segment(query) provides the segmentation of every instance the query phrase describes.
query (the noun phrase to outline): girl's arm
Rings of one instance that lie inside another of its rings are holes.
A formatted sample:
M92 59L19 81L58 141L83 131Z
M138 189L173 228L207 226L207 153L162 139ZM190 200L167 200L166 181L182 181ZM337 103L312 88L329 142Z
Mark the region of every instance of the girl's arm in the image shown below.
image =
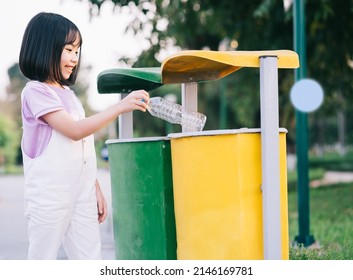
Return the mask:
M147 105L149 100L149 96L147 92L142 90L132 92L118 103L101 112L86 118L76 121L72 117L67 111L63 110L55 111L47 114L42 117L52 128L73 140L80 140L94 133L107 125L121 114L135 110L146 111Z

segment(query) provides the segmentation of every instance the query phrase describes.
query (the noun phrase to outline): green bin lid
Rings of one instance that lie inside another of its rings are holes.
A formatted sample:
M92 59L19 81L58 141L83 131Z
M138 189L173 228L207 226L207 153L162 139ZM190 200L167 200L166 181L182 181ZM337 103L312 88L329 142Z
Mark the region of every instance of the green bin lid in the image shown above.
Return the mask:
M110 69L103 71L98 75L97 80L97 84L98 92L103 94L108 93L129 93L132 91L142 89L149 91L157 88L163 85L161 81L161 69L158 67L151 67L149 68L122 68Z

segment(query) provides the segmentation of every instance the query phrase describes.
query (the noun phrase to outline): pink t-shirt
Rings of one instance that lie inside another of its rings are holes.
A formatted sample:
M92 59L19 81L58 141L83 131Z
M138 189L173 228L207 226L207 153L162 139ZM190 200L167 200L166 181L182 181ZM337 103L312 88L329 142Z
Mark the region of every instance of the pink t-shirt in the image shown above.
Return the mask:
M61 88L35 81L32 81L27 83L22 92L22 123L23 127L22 144L22 150L28 157L33 158L40 156L49 143L53 129L41 118L45 114L59 110L65 110L69 113L71 113L73 104L72 99L76 97L73 91L67 87Z

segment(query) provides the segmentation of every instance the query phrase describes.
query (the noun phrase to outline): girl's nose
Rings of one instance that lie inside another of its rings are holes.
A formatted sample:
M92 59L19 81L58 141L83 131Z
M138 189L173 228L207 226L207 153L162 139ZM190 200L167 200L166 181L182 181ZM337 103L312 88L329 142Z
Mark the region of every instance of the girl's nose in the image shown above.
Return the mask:
M73 53L71 56L71 60L75 62L78 62L79 58L79 53Z

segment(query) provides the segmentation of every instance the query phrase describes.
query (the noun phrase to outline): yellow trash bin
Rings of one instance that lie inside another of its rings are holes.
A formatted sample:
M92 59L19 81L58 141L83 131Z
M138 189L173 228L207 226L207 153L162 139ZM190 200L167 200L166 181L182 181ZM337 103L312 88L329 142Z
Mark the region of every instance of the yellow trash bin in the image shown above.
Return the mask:
M260 129L236 129L234 130L220 130L189 133L177 133L168 135L171 139L171 149L173 173L173 185L177 240L177 259L203 259L224 260L228 259L249 260L264 259L261 177L261 138ZM280 153L280 194L282 259L289 259L289 252L287 193L286 140L286 129L280 129L279 133Z

